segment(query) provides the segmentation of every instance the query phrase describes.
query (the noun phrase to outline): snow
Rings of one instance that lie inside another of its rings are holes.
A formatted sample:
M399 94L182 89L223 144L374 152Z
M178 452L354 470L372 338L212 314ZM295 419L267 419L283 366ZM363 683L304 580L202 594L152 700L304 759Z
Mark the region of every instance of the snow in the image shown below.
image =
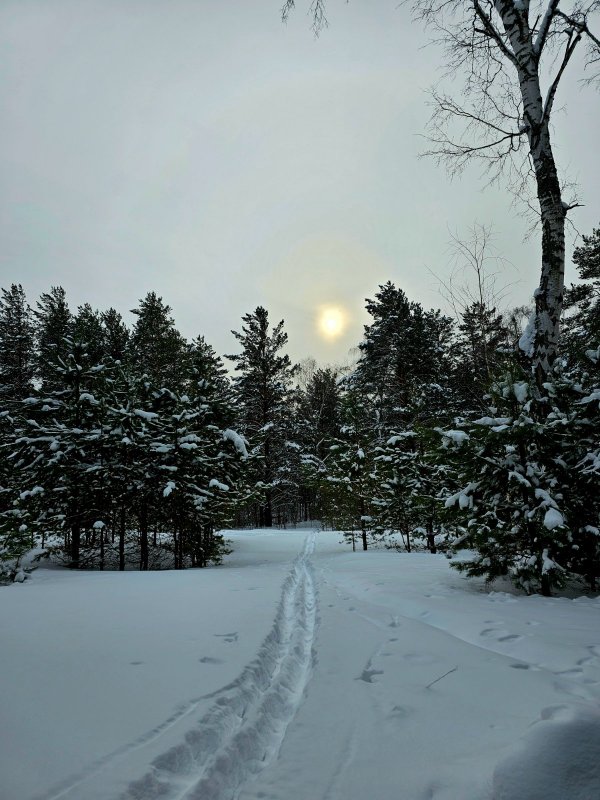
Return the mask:
M518 403L523 404L526 402L529 391L529 384L525 381L521 381L513 383L513 391L516 399Z
M460 430L449 430L445 431L441 431L442 435L447 439L455 443L459 447L466 441L470 438L467 432Z
M468 580L451 569L445 556L377 550L352 553L337 532L228 531L235 549L220 568L152 573L75 572L41 567L24 583L0 588L0 796L5 800L152 800L158 798L329 800L542 800L591 800L600 796L600 599L529 597L486 589L484 581Z
M552 508L548 508L545 514L543 523L547 530L551 530L564 524L564 519L561 513L555 508L550 507Z
M526 355L531 357L533 353L536 331L536 314L535 309L531 314L524 330L518 342L519 349ZM534 298L536 297L536 293L534 293ZM539 288L535 291L538 292Z
M164 489L163 490L163 497L168 497L176 488L176 483L172 481L168 481Z
M211 479L209 483L209 488L217 488L225 492L229 491L229 487L228 485L223 483L216 479Z
M508 417L492 417L486 416L478 419L474 420L474 424L483 426L504 428L512 422L512 419Z
M143 409L134 409L134 414L139 417L148 421L158 418L158 414L154 412L149 412Z
M226 429L223 433L223 438L232 442L235 448L244 458L248 458L247 448L247 444L246 440L235 431L230 429Z
M600 710L586 706L576 706L570 708L560 705L553 708L546 709L540 720L535 723L519 751L508 758L496 769L494 776L494 800L591 800L600 796Z

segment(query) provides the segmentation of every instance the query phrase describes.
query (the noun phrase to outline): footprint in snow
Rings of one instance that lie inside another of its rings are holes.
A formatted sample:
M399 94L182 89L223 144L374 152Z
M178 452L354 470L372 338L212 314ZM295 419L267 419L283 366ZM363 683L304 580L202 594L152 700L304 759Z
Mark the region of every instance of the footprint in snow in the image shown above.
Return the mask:
M593 663L596 659L593 657L585 657L580 659L575 663L579 666L585 666L585 665Z
M555 671L554 674L564 676L572 676L581 675L583 671L579 666L578 668L573 668L559 671Z
M510 634L508 635L502 636L498 638L499 643L500 642L515 641L522 639L523 637L519 635L514 634Z
M541 711L540 718L543 720L551 720L556 719L562 717L564 718L568 716L569 712L569 708L567 705L557 704L559 705L550 706L545 708Z
M481 631L479 635L483 637L489 637L493 635L498 632L494 629L492 628L486 628Z
M371 668L365 668L360 675L356 680L361 680L367 683L374 683L373 676L380 675L384 674L384 671Z

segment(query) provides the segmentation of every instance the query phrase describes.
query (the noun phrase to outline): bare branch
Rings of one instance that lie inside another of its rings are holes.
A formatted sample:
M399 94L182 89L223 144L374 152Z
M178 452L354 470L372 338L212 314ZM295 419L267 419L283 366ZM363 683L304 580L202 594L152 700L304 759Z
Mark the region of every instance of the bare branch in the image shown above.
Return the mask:
M551 0L545 13L535 41L533 47L535 53L538 59L539 59L545 45L552 23L557 11L560 0Z
M478 0L474 0L474 8L477 15L484 27L485 35L493 39L496 44L507 59L516 65L517 63L515 56L507 46L499 32L494 25L491 19L483 10Z
M328 26L328 21L325 12L325 8L326 0L312 0L308 12L309 15L312 19L311 27L315 35L318 36L322 30ZM295 7L295 0L286 0L281 10L281 15L282 21L287 22L291 13Z
M542 117L542 125L549 120L553 105L557 89L563 74L583 34L579 33L573 37L573 33L571 32L567 41L562 61L557 73L551 84L547 94Z

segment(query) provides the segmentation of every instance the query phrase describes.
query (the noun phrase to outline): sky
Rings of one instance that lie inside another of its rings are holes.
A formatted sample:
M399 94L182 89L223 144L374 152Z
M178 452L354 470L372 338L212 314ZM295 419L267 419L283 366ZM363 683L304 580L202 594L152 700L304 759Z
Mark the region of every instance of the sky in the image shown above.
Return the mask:
M274 323L284 318L293 360L314 356L320 363L345 363L368 321L363 302L389 279L424 306L448 309L435 274L447 281L451 266L450 235L466 236L473 223L493 226L497 251L507 260L498 283L509 285L506 304L526 304L539 280L539 235L523 240L529 227L503 186L488 187L477 166L452 181L441 166L419 157L428 116L427 90L441 75L442 55L399 0L329 0L329 27L315 39L307 16L308 0L300 0L287 25L281 23L278 0L1 0L0 19L0 285L22 282L31 303L52 285L63 285L73 308L86 301L99 308L116 307L131 325L131 310L148 291L157 291L171 307L179 330L189 339L202 333L219 353L237 352L231 329L239 330L242 315L263 304ZM587 234L600 222L598 141L600 98L594 90L581 88L576 71L561 88L554 140L558 161L579 184L582 207L575 212L576 228ZM340 335L330 336L318 321L324 308L340 310Z

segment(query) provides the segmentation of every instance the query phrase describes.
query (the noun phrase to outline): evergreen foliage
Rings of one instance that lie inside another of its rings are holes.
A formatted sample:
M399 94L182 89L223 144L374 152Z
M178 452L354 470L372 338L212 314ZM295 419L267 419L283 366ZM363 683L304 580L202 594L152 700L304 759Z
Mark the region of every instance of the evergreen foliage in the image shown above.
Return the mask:
M13 320L15 300L24 321L21 328L7 326L6 347L15 347L16 335L20 330L25 378L17 382L7 368L0 414L0 559L5 577L14 575L23 553L36 545L74 568L183 567L218 563L228 548L221 532L250 494L245 479L245 464L250 461L243 440L233 431L237 420L231 389L222 362L202 337L188 345L176 330L167 306L153 293L142 302L132 337L116 310L99 313L86 303L72 317L61 287L42 296L37 310L37 349L33 349L33 329L20 286L5 292L6 319Z
M3 289L0 301L0 397L4 401L20 400L29 394L35 370L34 357L34 339L35 333L31 309L27 304L22 286L13 284L9 290Z
M253 473L256 486L262 493L262 501L256 504L254 511L257 525L269 527L285 520L284 506L288 504L290 494L295 495L296 486L289 479L286 461L289 450L286 445L292 434L290 407L293 399L292 382L296 369L292 364L288 355L282 352L287 343L288 337L282 320L270 330L268 311L259 305L252 313L244 314L241 332L231 331L242 347L241 353L226 356L234 362L237 373L233 381L235 397L241 411L241 431L252 443L255 455Z

